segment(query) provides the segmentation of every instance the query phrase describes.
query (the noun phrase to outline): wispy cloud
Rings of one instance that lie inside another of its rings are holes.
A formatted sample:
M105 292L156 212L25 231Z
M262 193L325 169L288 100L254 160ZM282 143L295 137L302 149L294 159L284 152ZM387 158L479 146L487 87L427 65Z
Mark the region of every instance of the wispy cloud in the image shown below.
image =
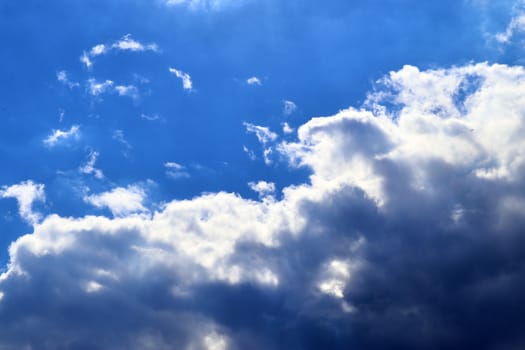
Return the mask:
M63 84L67 86L71 89L76 88L74 87L78 87L81 85L77 82L71 82L66 71L65 70L61 70L56 73L57 80Z
M41 214L33 212L32 206L35 201L45 201L44 184L36 184L32 181L28 180L12 186L3 186L0 190L0 197L5 198L14 198L17 200L19 209L19 215L29 223L34 225L39 222L41 218Z
M46 138L43 141L45 145L49 147L53 147L59 143L72 138L77 138L79 134L80 126L78 125L74 125L68 130L61 130L57 129L53 130L51 134Z
M79 169L80 173L87 174L92 174L98 179L103 179L104 177L102 170L95 168L95 164L98 158L99 154L99 153L95 151L91 151L88 156L88 159L85 164L80 167Z
M173 74L178 78L182 80L183 87L186 91L187 90L191 91L193 87L193 83L192 82L191 77L189 74L177 69L169 67L169 72Z
M516 34L523 33L525 32L525 1L521 0L515 4L513 11L513 15L505 30L505 31L496 34L495 39L499 42L503 44L508 44Z
M127 34L119 40L113 43L109 44L98 44L94 46L88 51L84 51L80 59L80 60L87 68L91 68L93 65L93 59L98 56L105 55L112 51L119 51L142 52L147 51L158 52L159 48L156 43L152 43L144 44L138 41L133 39L130 34Z
M259 142L263 144L267 144L268 143L276 140L278 136L277 134L271 131L268 127L260 126L246 122L243 123L248 133L249 132L255 134Z
M93 96L97 96L106 92L112 87L113 87L114 83L112 80L106 80L102 82L98 82L94 79L93 78L88 80L88 92Z
M137 87L133 85L118 85L114 87L119 96L126 96L136 100L139 98L139 92Z
M176 179L187 178L191 175L187 172L186 167L178 163L174 162L165 162L164 166L166 170L166 176L172 179Z
M283 114L286 116L288 116L295 112L297 108L297 106L293 101L285 100L283 102Z

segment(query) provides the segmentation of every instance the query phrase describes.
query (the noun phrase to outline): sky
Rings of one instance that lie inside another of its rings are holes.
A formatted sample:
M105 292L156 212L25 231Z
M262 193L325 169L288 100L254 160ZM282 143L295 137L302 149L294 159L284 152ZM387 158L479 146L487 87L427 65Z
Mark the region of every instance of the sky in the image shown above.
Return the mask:
M509 350L525 348L525 65L525 3L521 0L366 0L140 0L72 1L0 0L0 349L181 349L185 350L296 349L474 349Z

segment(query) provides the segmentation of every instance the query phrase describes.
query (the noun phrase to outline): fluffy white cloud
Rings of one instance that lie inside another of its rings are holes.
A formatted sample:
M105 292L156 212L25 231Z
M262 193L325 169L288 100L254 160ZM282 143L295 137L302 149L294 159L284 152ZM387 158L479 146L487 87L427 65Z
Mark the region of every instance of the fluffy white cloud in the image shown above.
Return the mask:
M72 138L77 138L79 135L80 126L76 125L74 125L68 130L53 130L51 134L46 138L43 141L45 145L49 147L53 147L59 143Z
M114 216L119 217L135 213L140 213L148 211L143 204L146 194L143 188L136 186L129 186L126 188L118 187L110 191L99 194L86 196L84 197L84 201L98 208L108 208Z
M252 190L258 193L261 198L266 198L275 194L275 184L271 182L261 181L258 182L252 182L248 183L248 184Z
M3 198L14 198L18 201L19 213L21 217L31 224L35 224L41 219L41 214L33 212L32 205L34 201L45 201L44 184L36 184L29 180L10 186L3 186L0 192L0 196Z
M10 265L0 279L0 319L10 320L0 331L0 345L13 348L38 345L51 332L50 349L85 344L100 348L134 347L145 344L161 348L279 348L298 339L288 337L289 332L307 342L309 332L356 348L372 348L378 338L386 342L394 336L401 348L420 348L422 344L468 344L471 328L505 327L504 333L521 340L521 310L514 311L523 300L525 258L522 252L525 198L525 96L525 69L484 63L452 68L422 71L409 65L383 79L362 108L350 108L329 117L314 118L298 128L296 141L281 142L278 150L294 165L307 167L311 172L308 184L285 186L279 199L267 197L276 187L268 182L253 182L252 188L262 194L262 200L250 200L231 193L207 193L191 199L169 201L156 210L148 209L145 190L135 185L85 197L88 203L111 210L115 217L93 216L74 218L49 215L34 227L34 232L17 239L10 247ZM278 141L268 128L245 124L264 144ZM481 304L507 315L501 326L484 317L486 310ZM509 342L487 333L482 340L494 348L501 348ZM182 170L181 164L167 163L166 169ZM70 322L71 310L83 315ZM410 335L398 329L411 329ZM23 339L12 334L27 334Z
M192 82L191 77L189 74L177 69L169 67L169 72L173 74L182 81L183 87L185 90L189 90L191 91L193 86Z
M254 85L261 86L262 84L262 83L258 77L254 76L247 79L246 82L249 85Z

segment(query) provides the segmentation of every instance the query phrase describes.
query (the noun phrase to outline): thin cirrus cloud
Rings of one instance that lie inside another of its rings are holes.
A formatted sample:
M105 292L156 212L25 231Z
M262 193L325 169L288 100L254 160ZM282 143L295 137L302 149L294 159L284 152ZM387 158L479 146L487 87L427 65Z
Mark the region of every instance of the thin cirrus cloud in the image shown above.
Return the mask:
M193 90L193 84L191 78L189 74L177 69L169 67L168 71L173 74L182 81L183 89L189 91Z
M203 194L192 199L168 201L154 210L147 208L147 192L139 186L120 187L84 198L89 204L112 211L113 216L94 215L75 218L52 214L44 217L31 233L18 238L9 249L10 263L0 279L0 316L6 323L0 330L0 345L9 348L37 347L45 338L48 349L85 345L94 348L266 349L333 348L379 349L418 349L505 348L523 344L523 293L525 289L523 242L525 219L525 140L521 136L525 126L525 105L521 93L525 87L525 70L521 67L482 63L443 69L422 70L407 65L380 80L364 105L343 110L333 116L313 118L299 127L295 141L280 141L275 148L291 167L306 167L311 173L309 182L282 188L279 199L268 197L277 191L271 182L255 181L249 185L261 194L261 200L246 199L235 193L219 192ZM277 137L268 136L270 130L250 124L254 133L260 132L261 142L278 142ZM504 317L486 317L487 312ZM474 334L472 330L491 329Z
M156 43L152 43L144 44L138 41L134 40L130 34L127 34L119 40L113 43L109 44L98 44L94 46L88 51L84 51L80 58L80 60L87 68L91 68L93 65L93 59L99 56L107 54L114 51L144 52L146 51L159 52L159 48Z

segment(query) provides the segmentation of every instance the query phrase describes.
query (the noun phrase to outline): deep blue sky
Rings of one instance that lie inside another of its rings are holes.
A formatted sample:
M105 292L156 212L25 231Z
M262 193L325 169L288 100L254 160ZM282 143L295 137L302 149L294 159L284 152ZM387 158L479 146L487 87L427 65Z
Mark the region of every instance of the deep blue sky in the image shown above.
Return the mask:
M259 196L248 183L262 181L275 184L275 200L284 202L282 189L292 185L322 186L308 175L345 172L348 156L326 160L333 168L308 160L298 168L282 145L298 141L296 129L315 117L332 115L349 107L361 108L370 93L384 89L377 81L409 64L422 71L467 66L480 62L522 66L524 25L518 23L524 6L520 1L445 0L441 1L397 0L330 0L325 1L275 0L166 1L162 0L54 1L0 1L0 181L5 199L0 200L0 263L6 266L15 259L8 251L9 245L23 234L34 232L36 222L23 216L19 197L7 194L8 187L28 180L45 186L45 200L35 200L31 207L44 221L52 213L70 219L93 215L110 218L123 216L109 204L98 205L88 197L131 186L144 192L141 212L163 211L163 204L222 191L257 201ZM292 287L267 293L255 284L235 284L234 293L220 278L209 283L200 281L191 302L160 301L158 306L145 302L146 308L194 310L194 305L216 293L228 304L234 295L247 302L237 308L254 308L254 314L277 313L274 329L269 323L249 325L242 333L243 314L223 310L220 302L212 302L200 310L226 329L236 347L258 344L262 348L346 348L347 343L372 349L387 348L381 339L391 341L392 348L431 348L428 342L432 337L393 339L387 331L376 341L369 339L371 323L393 322L394 314L368 315L370 319L353 321L340 340L329 342L331 323L319 315L331 314L333 306L325 300L308 310L304 319L294 315L301 307L278 304L297 291ZM297 207L312 225L332 233L346 230L345 218L364 216L358 230L371 241L387 232L411 232L426 219L402 222L396 214L423 201L430 211L445 207L453 211L484 201L463 195L464 187L451 189L459 207L440 202L446 195L429 198L415 196L384 210L368 187L349 178L347 185L357 190L347 200L343 187L321 198L309 197ZM361 140L375 150L382 149L381 134L370 134L355 125L341 129L340 150L351 152ZM252 253L276 264L278 254L291 254L295 246L311 254L312 266L322 266L321 253L310 246L339 246L333 242L318 242L307 235L305 247L296 241L284 243L280 252ZM111 348L116 343L97 343L95 328L89 343L73 329L63 337L75 340L70 343L49 343L48 348ZM454 330L434 330L437 343L452 346L474 344L462 333L463 319ZM382 282L363 279L355 297L368 306L376 296L366 292ZM299 266L298 275L310 272L307 253L280 270L284 276ZM396 178L411 177L399 166L383 164L377 171ZM452 265L440 266L428 262L421 273L448 276ZM5 336L7 348L21 346L23 330L15 330ZM47 318L58 305L49 305L49 310L34 310L50 329L61 325ZM495 184L496 193L523 192L518 183ZM520 343L510 335L495 342L494 350ZM368 260L388 262L380 248L367 252ZM385 99L381 103L393 113L407 103ZM405 251L404 238L397 241L378 239L380 247L400 244L399 251ZM420 313L440 311L439 296ZM143 291L136 282L140 300L151 298L159 291ZM163 335L167 328L157 319L148 326ZM428 282L415 285L405 281L412 294L417 287L428 293ZM290 333L281 344L269 339L290 329ZM437 312L429 322L436 325L448 316ZM424 250L427 246L421 237L409 242ZM46 339L36 335L26 343L35 346ZM19 310L4 308L2 319L9 319L9 312L19 315ZM187 347L193 335L179 329ZM192 88L183 88L183 73L191 80ZM517 145L512 157L519 159L524 150ZM91 50L102 43L106 49L100 55ZM253 130L258 129L269 140L261 142ZM379 208L370 209L364 198L375 201ZM346 324L333 315L333 328ZM119 43L141 46L134 49L118 48ZM103 92L93 86L110 81ZM384 192L393 191L388 180L384 180ZM174 346L169 337L162 338L168 349ZM420 113L440 114L440 107ZM73 309L87 307L75 299ZM455 244L440 241L442 250ZM95 301L101 309L110 300ZM123 315L134 313L121 304ZM87 54L91 67L80 61ZM294 131L284 132L284 122ZM239 256L250 255L238 247ZM462 93L474 94L475 87ZM357 167L348 174L360 174ZM265 160L264 150L272 150ZM463 257L450 258L463 263Z

